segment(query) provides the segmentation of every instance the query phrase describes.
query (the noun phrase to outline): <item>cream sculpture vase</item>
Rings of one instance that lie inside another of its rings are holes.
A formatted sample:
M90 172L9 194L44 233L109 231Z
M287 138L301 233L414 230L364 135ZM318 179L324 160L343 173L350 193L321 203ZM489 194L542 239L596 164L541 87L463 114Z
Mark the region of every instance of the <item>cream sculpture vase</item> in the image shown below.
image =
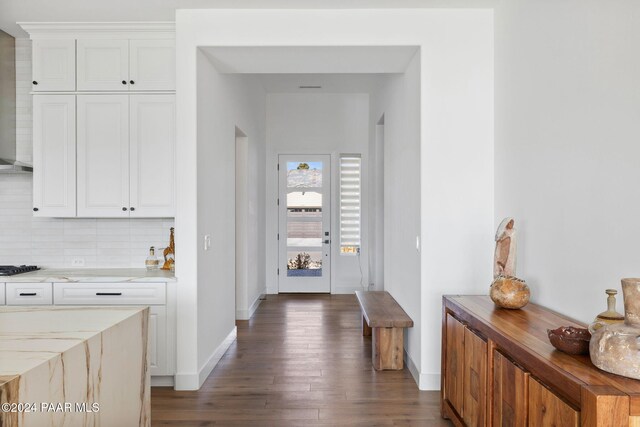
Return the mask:
M622 284L625 312L625 318L624 323L613 324L604 326L596 330L591 330L592 336L590 343L590 354L593 364L602 370L634 379L640 379L640 278L627 278L622 280Z

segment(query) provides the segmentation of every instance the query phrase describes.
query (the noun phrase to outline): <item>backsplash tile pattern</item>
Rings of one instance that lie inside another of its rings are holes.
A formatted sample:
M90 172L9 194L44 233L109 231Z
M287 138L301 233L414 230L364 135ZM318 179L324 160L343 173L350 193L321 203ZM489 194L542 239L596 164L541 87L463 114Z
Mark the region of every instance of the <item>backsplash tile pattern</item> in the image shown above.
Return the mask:
M88 219L34 218L32 214L32 174L0 174L0 265L33 264L50 268L71 268L73 259L83 259L86 267L143 267L150 246L156 246L158 256L168 244L169 230L174 224L174 219ZM31 87L31 42L27 39L16 39L17 113L17 159L28 164L32 164L32 102L29 94Z

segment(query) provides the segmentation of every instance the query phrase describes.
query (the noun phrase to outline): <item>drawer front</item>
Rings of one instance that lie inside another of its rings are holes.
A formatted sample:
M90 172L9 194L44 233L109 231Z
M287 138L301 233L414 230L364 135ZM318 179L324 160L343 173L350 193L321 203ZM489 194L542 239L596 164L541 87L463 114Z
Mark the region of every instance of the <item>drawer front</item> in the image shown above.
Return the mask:
M0 305L4 305L6 304L5 295L5 283L0 283Z
M128 283L54 283L54 304L59 305L164 305L166 302L166 283Z
M50 305L53 303L52 294L52 283L6 283L6 305Z

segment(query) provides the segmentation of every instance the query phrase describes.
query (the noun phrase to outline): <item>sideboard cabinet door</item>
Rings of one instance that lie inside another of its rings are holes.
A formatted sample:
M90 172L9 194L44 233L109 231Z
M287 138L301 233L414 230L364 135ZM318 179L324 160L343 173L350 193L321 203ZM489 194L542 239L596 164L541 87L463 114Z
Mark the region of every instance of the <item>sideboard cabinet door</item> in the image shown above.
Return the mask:
M529 426L544 427L553 427L557 426L568 427L577 427L580 422L580 413L574 409L545 387L532 377L528 380L529 402L528 416L529 420Z
M504 356L498 351L494 351L493 404L492 427L510 426L517 427L527 427L528 395L528 384L529 374L521 369Z
M464 382L463 419L467 427L485 426L486 413L487 383L486 379L487 373L487 342L465 327L464 346Z
M461 417L463 413L463 392L465 351L464 349L465 329L464 325L447 313L446 327L445 382L445 392L444 397L458 413Z

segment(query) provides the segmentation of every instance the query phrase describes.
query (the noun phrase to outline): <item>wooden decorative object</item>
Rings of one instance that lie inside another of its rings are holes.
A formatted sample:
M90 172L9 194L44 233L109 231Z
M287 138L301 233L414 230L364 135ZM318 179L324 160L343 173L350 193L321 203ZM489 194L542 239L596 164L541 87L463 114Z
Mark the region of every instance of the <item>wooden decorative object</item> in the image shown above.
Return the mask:
M586 427L609 426L640 426L640 381L604 372L594 367L588 356L567 354L556 351L547 338L547 329L552 325L565 325L584 328L583 324L534 304L530 304L520 310L497 310L488 296L445 296L443 300L441 412L444 418L451 419L456 426L577 426Z
M490 288L490 294L491 298L497 306L510 309L518 309L528 304L530 296L530 291L525 281L516 277L516 231L514 227L515 222L513 218L508 217L501 222L496 232L495 239L496 243L494 259L494 279Z
M516 268L516 254L517 244L516 237L515 222L513 218L507 217L501 222L496 232L495 238L496 244L494 258L494 279L499 276L515 276Z
M168 247L166 247L163 253L164 259L164 263L161 269L166 270L174 271L175 267L175 248L174 231L174 227L170 227L170 242Z

